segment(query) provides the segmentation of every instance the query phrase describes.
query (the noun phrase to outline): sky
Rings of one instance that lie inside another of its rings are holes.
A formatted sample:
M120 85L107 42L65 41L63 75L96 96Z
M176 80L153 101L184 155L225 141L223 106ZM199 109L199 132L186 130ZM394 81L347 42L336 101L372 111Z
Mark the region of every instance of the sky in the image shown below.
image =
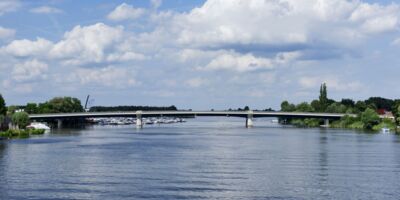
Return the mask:
M0 0L0 91L8 105L23 105L29 102L43 102L57 96L74 96L84 101L87 95L91 95L91 106L136 105L168 106L174 105L181 109L193 109L200 110L238 108L248 106L252 109L278 108L283 100L298 103L318 98L320 84L326 82L328 89L328 97L340 101L343 97L361 101L372 96L381 96L387 98L400 98L399 76L400 72L400 2L385 0L147 0L87 0L83 1L67 0Z

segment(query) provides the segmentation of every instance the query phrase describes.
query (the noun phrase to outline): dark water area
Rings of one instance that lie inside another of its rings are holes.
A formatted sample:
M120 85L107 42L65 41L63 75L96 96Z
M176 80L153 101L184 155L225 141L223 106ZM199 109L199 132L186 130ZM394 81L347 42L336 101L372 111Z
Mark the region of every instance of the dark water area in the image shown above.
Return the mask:
M137 129L133 126L93 126L82 129L69 129L55 130L43 136L37 136L27 139L0 141L0 199L275 199L400 199L400 137L392 134L374 134L338 129L305 129L286 127L271 123L266 119L255 121L255 128L245 129L243 119L227 118L197 118L181 124L159 125L148 126L143 129Z

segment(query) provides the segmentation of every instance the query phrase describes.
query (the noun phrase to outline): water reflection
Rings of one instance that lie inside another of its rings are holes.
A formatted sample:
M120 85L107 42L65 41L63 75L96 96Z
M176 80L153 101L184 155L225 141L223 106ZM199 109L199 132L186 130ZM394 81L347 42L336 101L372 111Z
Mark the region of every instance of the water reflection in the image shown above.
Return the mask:
M204 118L189 121L185 124L180 124L161 126L149 126L139 130L132 126L109 127L105 126L92 126L85 129L64 129L56 130L49 134L25 140L13 140L0 143L0 180L8 184L0 184L0 199L155 199L398 199L400 184L397 180L400 174L399 136L385 135L358 134L353 131L333 129L304 129L276 127L266 120L256 120L256 127L249 129L244 128L242 119Z

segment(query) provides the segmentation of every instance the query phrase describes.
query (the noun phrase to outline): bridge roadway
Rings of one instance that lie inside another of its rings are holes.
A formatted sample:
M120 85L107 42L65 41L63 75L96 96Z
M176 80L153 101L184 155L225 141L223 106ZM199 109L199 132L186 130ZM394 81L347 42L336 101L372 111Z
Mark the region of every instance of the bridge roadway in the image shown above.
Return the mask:
M65 113L43 114L35 114L29 115L31 120L57 120L60 127L62 120L69 119L92 118L121 117L136 117L136 125L141 127L143 125L142 121L142 117L180 117L203 116L214 116L235 117L239 117L246 118L246 127L253 126L253 118L268 117L298 118L317 118L325 120L325 125L329 125L329 120L339 119L347 114L327 113L319 113L297 112L276 112L254 111L137 111L135 112L94 112L72 113Z

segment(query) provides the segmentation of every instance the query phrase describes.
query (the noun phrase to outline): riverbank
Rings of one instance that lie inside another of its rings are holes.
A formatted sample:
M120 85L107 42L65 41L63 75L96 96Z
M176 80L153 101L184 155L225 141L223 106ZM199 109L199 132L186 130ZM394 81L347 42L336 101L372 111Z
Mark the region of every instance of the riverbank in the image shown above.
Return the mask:
M9 130L1 132L0 133L0 138L6 139L19 138L28 138L32 135L42 135L46 132L45 131L44 129L33 129L17 130L9 129Z
M328 127L326 128L332 128L353 129L369 131L380 131L384 128L388 129L392 132L399 133L399 129L397 129L396 124L396 123L389 119L384 119L377 121L374 123L368 123L368 124L362 121L361 117L354 117L346 116L339 120L331 121ZM299 127L307 127L311 128L320 127L323 125L323 120L319 119L290 119L292 120L287 120L286 123L289 124Z

